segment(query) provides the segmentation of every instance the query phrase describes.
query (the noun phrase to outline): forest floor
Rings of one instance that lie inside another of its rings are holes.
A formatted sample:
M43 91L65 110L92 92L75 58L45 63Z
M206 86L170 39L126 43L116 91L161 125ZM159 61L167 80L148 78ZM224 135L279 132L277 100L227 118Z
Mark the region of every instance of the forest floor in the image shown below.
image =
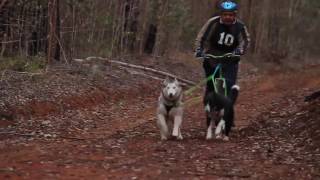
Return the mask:
M315 91L320 89L320 66L311 66L294 71L264 70L244 62L241 65L239 80L241 91L236 107L236 125L232 132L230 141L205 140L205 118L202 102L186 103L182 128L183 140L175 140L161 141L156 122L155 112L162 82L152 77L159 76L152 73L117 65L101 60L91 60L91 61L66 65L52 65L46 73L31 74L8 71L1 72L0 95L0 179L269 179L320 179L320 98L304 103L304 97ZM183 60L175 59L165 60L143 58L129 62L173 73L179 77L198 82L203 78L201 63L195 60ZM203 89L199 89L191 95L183 97L185 101L202 95ZM185 91L191 87L184 87Z

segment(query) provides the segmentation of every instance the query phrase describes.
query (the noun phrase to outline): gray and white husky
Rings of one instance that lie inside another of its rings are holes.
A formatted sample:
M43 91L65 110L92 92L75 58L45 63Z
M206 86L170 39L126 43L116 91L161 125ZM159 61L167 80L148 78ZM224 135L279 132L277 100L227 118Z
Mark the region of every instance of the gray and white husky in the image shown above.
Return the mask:
M173 125L172 136L175 137L180 140L183 139L181 132L181 128L183 113L182 92L182 88L179 83L177 79L171 80L167 78L166 78L163 83L164 87L163 87L158 101L157 114L157 124L160 130L161 140L167 140L169 136L169 130L172 126Z

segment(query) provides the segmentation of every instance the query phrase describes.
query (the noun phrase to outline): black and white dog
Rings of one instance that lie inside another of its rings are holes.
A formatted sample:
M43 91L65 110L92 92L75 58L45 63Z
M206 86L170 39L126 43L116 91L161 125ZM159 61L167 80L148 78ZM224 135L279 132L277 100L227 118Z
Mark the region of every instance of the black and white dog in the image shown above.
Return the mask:
M221 139L221 138L226 141L230 140L229 139L229 134L233 125L234 121L234 104L237 98L240 88L239 86L235 85L231 88L231 93L229 98L221 94L219 94L215 92L210 92L205 94L204 101L205 108L207 121L207 132L206 139L212 139L212 129L214 125L216 126L215 133L215 135L217 139Z

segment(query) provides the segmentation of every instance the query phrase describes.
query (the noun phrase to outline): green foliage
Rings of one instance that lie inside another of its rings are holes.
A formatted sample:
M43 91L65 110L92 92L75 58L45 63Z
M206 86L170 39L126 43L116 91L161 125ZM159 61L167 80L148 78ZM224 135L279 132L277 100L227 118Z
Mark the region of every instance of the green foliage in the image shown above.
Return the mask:
M26 57L18 57L2 58L0 61L0 71L8 69L11 70L22 72L37 72L45 68L45 61L44 57L36 56L29 59L24 58Z

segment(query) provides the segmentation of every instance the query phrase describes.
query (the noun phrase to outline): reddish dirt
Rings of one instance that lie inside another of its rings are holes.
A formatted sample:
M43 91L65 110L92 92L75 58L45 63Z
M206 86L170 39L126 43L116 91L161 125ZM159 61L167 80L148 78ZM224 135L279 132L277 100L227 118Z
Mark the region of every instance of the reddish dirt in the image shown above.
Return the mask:
M45 87L52 77L63 77L61 88L64 93L58 93L57 84L49 85L47 90L43 89L27 100L20 103L22 96L8 93L7 98L1 99L4 105L0 113L0 179L320 179L320 138L319 133L320 99L307 103L303 101L305 96L320 88L319 67L314 67L298 72L279 72L265 73L258 76L252 72L251 66L244 64L240 81L241 93L236 107L237 111L236 127L232 132L229 143L216 140L205 141L205 126L203 109L200 101L186 105L182 132L184 137L182 141L173 140L161 141L155 122L155 110L161 82L136 75L130 70L112 67L108 64L103 64L109 71L105 71L103 75L95 74L94 78L83 79L91 76L80 71L53 71L25 82ZM177 62L181 68L178 73L183 78L191 77L195 82L201 79L201 67L194 68L194 64L186 65ZM171 63L154 61L144 62L150 67L158 66L163 70L173 72ZM9 88L0 89L3 94L23 83L8 80ZM199 90L192 95L184 98L185 100L202 95L203 91ZM16 103L11 103L14 96L21 96ZM42 95L49 98L38 98Z

